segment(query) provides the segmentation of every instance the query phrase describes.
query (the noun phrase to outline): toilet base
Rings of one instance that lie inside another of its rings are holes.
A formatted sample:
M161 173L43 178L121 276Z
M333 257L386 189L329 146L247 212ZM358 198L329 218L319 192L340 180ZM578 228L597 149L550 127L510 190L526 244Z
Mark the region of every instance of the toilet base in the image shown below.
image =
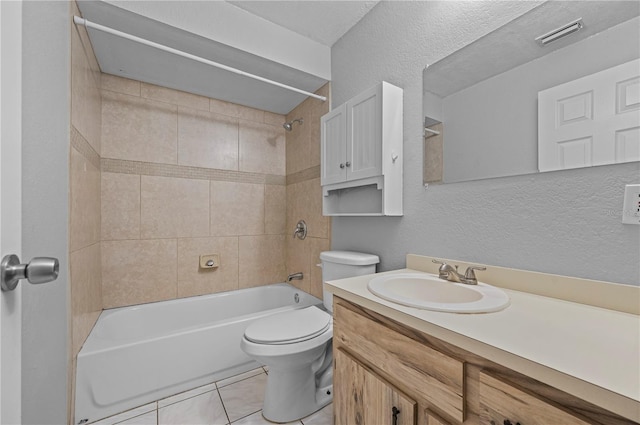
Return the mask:
M277 423L285 423L299 420L321 409L331 403L333 396L332 373L332 366L330 362L321 372L315 372L312 364L301 369L275 370L270 367L268 376L262 415L268 420Z

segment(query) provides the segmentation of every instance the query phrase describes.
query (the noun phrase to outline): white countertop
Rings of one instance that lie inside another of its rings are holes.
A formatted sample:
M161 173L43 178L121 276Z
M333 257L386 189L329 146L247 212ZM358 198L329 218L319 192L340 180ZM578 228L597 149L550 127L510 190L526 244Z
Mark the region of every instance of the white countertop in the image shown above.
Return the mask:
M326 288L335 295L377 312L397 321L450 343L633 420L640 421L640 316L518 291L503 289L511 298L511 305L499 312L480 314L459 314L429 311L404 306L379 298L368 291L367 284L373 275L326 282ZM416 270L403 269L385 273L424 273Z

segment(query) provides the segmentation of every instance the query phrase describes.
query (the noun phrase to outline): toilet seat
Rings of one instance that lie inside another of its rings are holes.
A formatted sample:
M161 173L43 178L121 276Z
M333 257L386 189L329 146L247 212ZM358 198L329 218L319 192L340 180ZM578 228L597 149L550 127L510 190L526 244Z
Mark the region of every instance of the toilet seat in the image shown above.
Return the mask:
M259 344L278 345L294 344L312 339L325 332L331 325L331 316L315 306L305 308L277 314L267 317L262 320L253 323L245 330L245 338L249 341Z

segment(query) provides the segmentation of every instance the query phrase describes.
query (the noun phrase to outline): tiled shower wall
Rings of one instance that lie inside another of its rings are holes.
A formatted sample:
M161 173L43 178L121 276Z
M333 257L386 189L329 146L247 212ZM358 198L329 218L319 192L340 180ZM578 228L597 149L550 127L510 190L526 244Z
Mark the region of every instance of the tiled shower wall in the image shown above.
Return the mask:
M100 222L101 198L100 154L101 148L101 109L100 88L101 74L85 29L71 23L72 15L80 15L75 2L70 2L71 48L71 122L69 201L69 247L70 303L71 309L70 328L69 406L69 412L73 411L73 397L75 361L77 354L96 321L102 309ZM69 414L70 421L73 416Z
M330 249L331 222L329 217L322 216L322 194L320 180L320 117L330 111L330 99L324 102L309 97L286 116L287 121L300 118L304 120L303 125L294 124L292 131L287 133L286 138L287 205L286 211L287 249L287 273L303 272L304 279L290 282L303 290L322 299L322 282L321 269L315 265L320 264L319 253ZM309 228L306 240L293 239L292 235L298 220L304 220ZM330 97L330 84L328 83L315 93Z
M102 221L102 291L103 307L108 308L212 293L281 282L286 278L286 173L284 116L144 83L102 74ZM220 254L220 265L216 270L199 269L199 255Z

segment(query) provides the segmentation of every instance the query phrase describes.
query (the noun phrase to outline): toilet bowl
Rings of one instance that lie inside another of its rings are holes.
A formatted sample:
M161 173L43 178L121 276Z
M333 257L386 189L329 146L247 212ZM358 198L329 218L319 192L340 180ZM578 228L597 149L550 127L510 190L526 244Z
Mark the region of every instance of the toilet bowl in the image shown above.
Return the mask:
M254 359L268 366L269 373L263 408L263 416L270 421L283 423L300 419L326 406L332 399L332 343L333 329L331 316L319 308L312 306L300 310L274 315L247 328L240 347Z
M251 324L246 330L241 343L242 350L256 360L269 368L262 415L269 421L280 423L295 421L305 417L324 407L332 401L333 368L332 343L333 332L332 315L332 299L330 293L324 292L324 306L327 312L318 305L273 315ZM323 281L375 273L375 266L379 261L378 256L346 251L328 251L321 253Z

